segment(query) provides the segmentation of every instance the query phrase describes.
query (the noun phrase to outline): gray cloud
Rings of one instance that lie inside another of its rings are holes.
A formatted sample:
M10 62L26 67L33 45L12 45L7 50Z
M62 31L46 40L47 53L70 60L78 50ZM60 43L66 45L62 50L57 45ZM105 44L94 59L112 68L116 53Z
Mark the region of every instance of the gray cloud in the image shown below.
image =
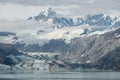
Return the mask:
M60 4L60 5L64 3L65 2L61 0L62 1L54 0L0 0L0 2L4 3L8 3L7 2L20 4L27 5L39 6L50 5L56 5ZM64 1L66 2L68 2L68 0Z
M43 28L41 27L45 28L45 27L49 28L47 27L51 25L35 22L37 21L29 21L23 20L9 21L5 21L1 20L0 23L0 31L5 31L6 33L6 31L10 32L23 33L31 32L35 32L41 29Z
M17 4L25 6L35 6L33 7L37 6L38 8L38 6L44 9L44 7L47 7L45 6L49 7L49 6L54 8L54 9L59 11L63 13L64 15L66 11L66 14L71 16L72 14L72 16L77 15L75 16L84 15L90 13L94 13L98 12L96 13L107 12L115 12L119 13L120 11L120 7L119 9L120 4L120 0L0 0L0 3L4 4L8 3ZM26 12L27 13L24 9L25 9L27 8L23 8L22 7L21 11L22 13L22 9L23 9L24 13ZM6 9L5 7L4 11L5 13L5 9ZM13 8L10 9L13 10ZM17 12L19 10L18 8ZM32 9L31 12L33 12ZM17 5L16 7L18 7ZM8 10L10 10L9 8ZM15 9L14 11L16 11ZM3 14L4 16L4 13ZM17 16L17 13L16 14Z
M82 11L86 11L85 10L88 12L89 11L97 11L95 10L99 11L114 10L120 11L120 7L119 9L120 4L120 0L0 0L1 3L12 3L25 5L36 6L50 6L59 7L63 7L76 6L76 7L70 9L74 11L77 9L77 11L78 13L78 9Z
M119 2L120 4L120 0L0 0L0 2L5 3L9 2L10 3L14 3L26 5L40 6L44 6L48 5L48 6L52 5L53 6L54 5L55 6L70 5L77 5L82 6L80 5L84 6L82 5L86 6L87 4L87 6L91 5L95 6L94 5L98 6L97 5L102 7L106 6L111 7L109 6L114 7L120 5Z

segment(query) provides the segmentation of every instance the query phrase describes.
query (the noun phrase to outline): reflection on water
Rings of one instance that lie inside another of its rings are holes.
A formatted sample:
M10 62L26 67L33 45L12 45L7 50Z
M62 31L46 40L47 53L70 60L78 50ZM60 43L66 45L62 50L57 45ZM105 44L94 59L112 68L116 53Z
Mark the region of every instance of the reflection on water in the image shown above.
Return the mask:
M0 80L120 80L120 72L54 72L54 73L49 72L45 71L47 72L35 71L7 71L1 72L0 70Z

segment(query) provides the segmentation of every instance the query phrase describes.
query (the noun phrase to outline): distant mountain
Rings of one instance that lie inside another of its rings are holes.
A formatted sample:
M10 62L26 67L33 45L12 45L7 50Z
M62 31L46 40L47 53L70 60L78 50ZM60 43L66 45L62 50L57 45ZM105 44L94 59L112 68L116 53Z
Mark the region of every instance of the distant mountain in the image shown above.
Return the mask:
M120 16L112 17L111 15L102 13L100 14L95 14L93 15L89 14L83 17L73 18L71 18L65 17L61 15L56 12L51 8L48 8L48 9L41 12L40 12L38 16L30 17L29 16L28 20L35 20L39 22L48 23L54 24L53 25L53 27L57 27L60 28L65 27L80 26L88 25L91 26L105 26L103 27L108 28L119 27L120 25Z

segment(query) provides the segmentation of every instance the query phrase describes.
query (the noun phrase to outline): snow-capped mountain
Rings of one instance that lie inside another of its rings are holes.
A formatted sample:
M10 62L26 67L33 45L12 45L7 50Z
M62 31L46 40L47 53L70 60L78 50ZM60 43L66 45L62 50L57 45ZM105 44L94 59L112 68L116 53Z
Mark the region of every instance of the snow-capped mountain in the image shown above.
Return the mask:
M35 20L39 22L49 23L53 24L53 27L58 27L59 28L69 26L73 26L72 18L66 18L57 13L53 10L51 9L53 8L48 8L48 9L41 12L40 13L38 16L30 17L27 19L30 20L32 19Z
M33 17L29 17L28 20L35 20L39 22L48 23L54 24L53 25L53 27L57 27L60 28L65 27L80 26L88 25L89 26L101 26L99 27L104 26L106 28L111 28L120 26L120 18L119 18L120 16L118 16L114 17L108 14L101 13L99 14L89 14L85 16L76 18L71 18L65 17L61 15L56 12L51 8L47 8L49 9L43 11L39 13L39 15Z

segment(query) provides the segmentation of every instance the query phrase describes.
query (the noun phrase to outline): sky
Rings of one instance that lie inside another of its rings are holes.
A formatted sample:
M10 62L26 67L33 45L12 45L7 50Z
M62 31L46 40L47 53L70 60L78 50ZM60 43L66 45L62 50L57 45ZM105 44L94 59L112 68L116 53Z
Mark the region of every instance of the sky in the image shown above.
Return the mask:
M6 31L10 29L9 25L6 26L6 24L11 23L11 27L14 22L18 21L18 23L19 23L19 20L26 20L29 16L33 16L38 15L40 11L46 9L50 7L55 10L57 11L57 12L69 17L75 17L82 16L87 14L104 13L108 13L115 16L118 15L120 15L120 0L0 0L0 31ZM20 24L17 24L16 25L16 29L17 27ZM22 21L20 21L20 22L24 22ZM29 23L28 25L30 26ZM24 26L24 23L23 24Z

